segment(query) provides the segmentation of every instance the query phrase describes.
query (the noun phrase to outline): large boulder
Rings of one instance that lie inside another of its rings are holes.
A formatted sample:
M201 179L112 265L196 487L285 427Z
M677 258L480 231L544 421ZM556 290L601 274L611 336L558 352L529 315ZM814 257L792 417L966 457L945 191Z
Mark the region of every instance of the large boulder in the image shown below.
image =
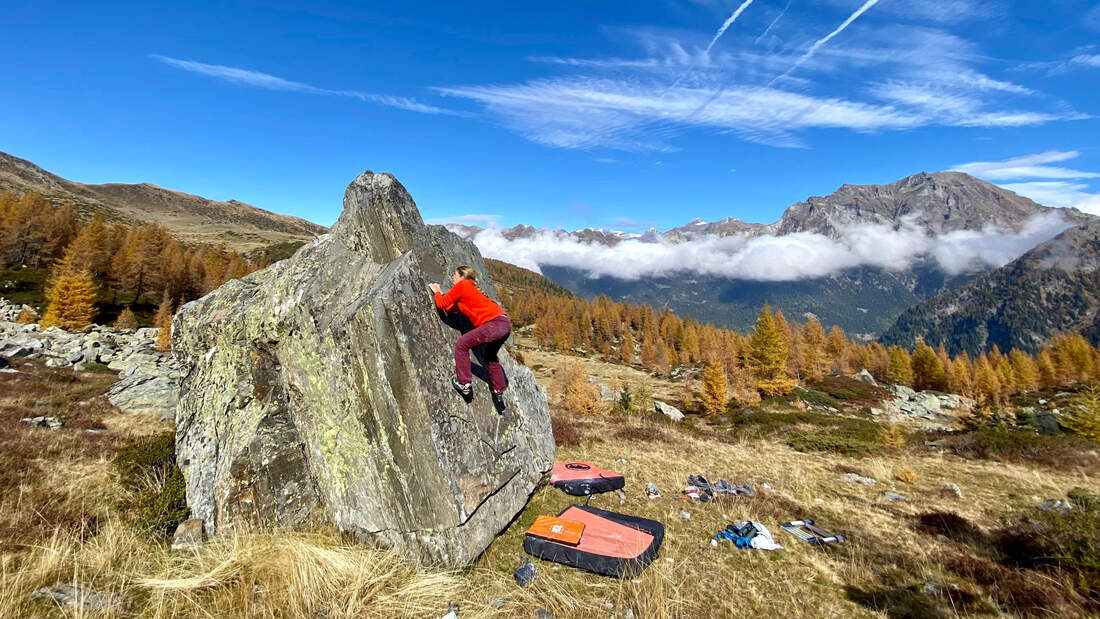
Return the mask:
M183 377L177 414L177 459L187 480L187 499L194 518L204 519L208 534L242 523L298 528L326 521L361 539L391 547L420 564L461 566L476 558L524 506L552 467L554 447L546 398L530 371L501 350L500 357L509 382L506 411L499 420L484 380L475 380L474 399L468 404L452 389L453 346L462 326L438 313L427 289L429 281L449 285L449 274L462 263L476 268L483 292L498 299L476 247L442 227L425 225L410 195L392 175L364 172L346 190L343 213L329 233L301 248L294 256L220 288L180 309L173 322L173 346Z

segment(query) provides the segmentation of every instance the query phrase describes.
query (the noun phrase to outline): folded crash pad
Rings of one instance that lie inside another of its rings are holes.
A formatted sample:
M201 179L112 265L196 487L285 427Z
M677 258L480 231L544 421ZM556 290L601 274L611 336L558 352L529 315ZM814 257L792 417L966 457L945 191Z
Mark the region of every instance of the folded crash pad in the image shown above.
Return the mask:
M561 518L542 515L538 517L528 530L527 534L536 536L571 545L576 545L580 541L584 527L583 523L571 521Z
M537 558L575 567L603 575L617 577L631 577L643 571L656 557L664 536L664 526L657 521L620 514L584 505L571 505L557 516L562 519L583 524L584 528L577 544L567 544L528 533L524 541L524 551Z
M595 467L587 462L558 462L554 464L550 484L570 495L584 496L621 489L625 486L625 479L623 475Z

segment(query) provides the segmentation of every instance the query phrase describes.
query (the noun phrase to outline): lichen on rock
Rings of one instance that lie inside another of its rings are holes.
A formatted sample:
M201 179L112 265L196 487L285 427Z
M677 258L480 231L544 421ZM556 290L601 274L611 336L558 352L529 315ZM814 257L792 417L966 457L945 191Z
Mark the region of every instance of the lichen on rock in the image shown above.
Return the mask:
M489 297L498 298L477 248L442 227L425 225L411 197L394 177L367 171L348 186L342 215L329 233L302 247L294 256L220 288L180 309L173 324L173 348L184 372L177 415L177 458L187 480L188 502L195 518L204 519L209 534L240 524L296 528L327 521L358 538L391 547L418 563L457 566L474 560L523 507L552 466L554 449L546 397L528 369L499 352L508 379L507 410L498 424L485 382L478 382L469 405L452 390L453 346L460 332L436 310L426 287L429 282L447 283L454 268L465 263L478 270L480 287Z

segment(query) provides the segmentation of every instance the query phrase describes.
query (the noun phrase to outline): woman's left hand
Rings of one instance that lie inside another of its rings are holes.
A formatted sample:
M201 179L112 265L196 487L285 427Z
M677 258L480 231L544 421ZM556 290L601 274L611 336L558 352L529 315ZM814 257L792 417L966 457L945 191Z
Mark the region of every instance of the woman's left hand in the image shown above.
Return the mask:
M431 292L438 294L442 294L441 287L438 283L429 283L428 286Z

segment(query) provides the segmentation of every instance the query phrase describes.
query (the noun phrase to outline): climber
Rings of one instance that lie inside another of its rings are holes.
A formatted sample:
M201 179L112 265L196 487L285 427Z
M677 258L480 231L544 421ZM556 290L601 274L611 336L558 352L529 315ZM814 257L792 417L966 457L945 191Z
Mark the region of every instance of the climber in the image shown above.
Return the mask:
M510 335L512 327L510 319L499 305L490 299L476 286L476 272L470 266L459 266L452 275L452 288L444 295L438 282L429 284L436 306L447 313L457 308L472 324L474 328L460 336L455 345L455 356L456 376L451 382L456 391L468 402L472 396L472 378L469 352L471 348L484 345L484 359L489 375L493 403L498 413L503 413L505 408L503 394L507 385L503 370L498 358L498 351Z

